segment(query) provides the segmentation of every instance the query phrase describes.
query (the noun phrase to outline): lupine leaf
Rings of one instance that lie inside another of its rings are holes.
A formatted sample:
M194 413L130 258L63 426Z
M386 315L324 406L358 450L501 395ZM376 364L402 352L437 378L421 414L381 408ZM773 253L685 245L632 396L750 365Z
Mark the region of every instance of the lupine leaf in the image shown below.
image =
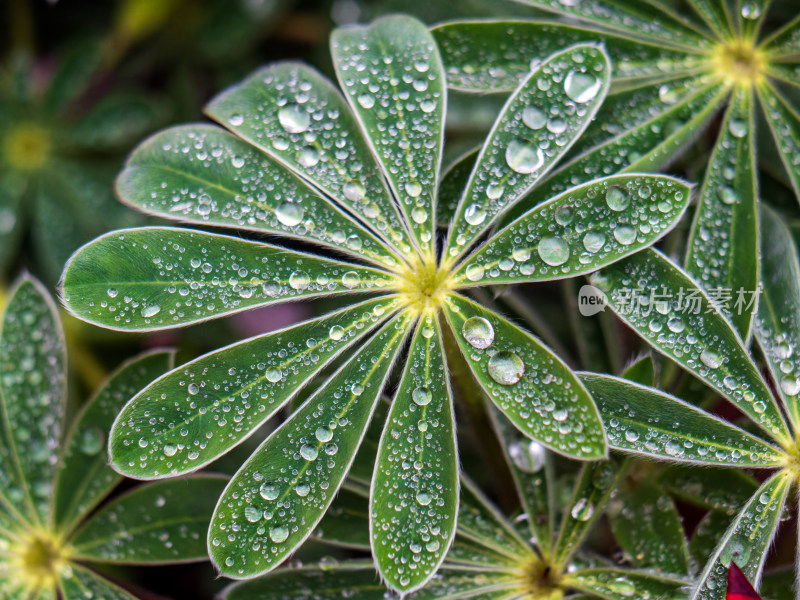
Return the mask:
M629 487L622 489L616 496L609 509L609 518L615 538L636 568L650 568L662 573L689 575L689 556L688 547L679 513L672 499L664 495L662 489L649 481L639 481Z
M729 39L732 35L734 31L725 5L728 0L689 0L689 3L694 10L708 26L718 39Z
M520 499L523 511L527 516L527 523L533 540L543 557L547 558L551 555L555 529L555 503L553 485L552 458L542 445L535 441L528 439L501 414L497 408L491 411L494 426L504 450L504 454L512 474Z
M397 266L397 260L383 242L306 184L283 165L242 140L217 127L205 125L185 125L162 131L141 144L129 159L117 179L116 188L122 201L146 213L173 220L278 234L328 246L359 257L390 266Z
M155 380L132 398L120 412L111 432L110 453L112 462L119 472L140 479L161 478L197 470L220 456L245 439L289 401L323 368L389 316L399 305L398 298L389 296L356 304L316 319L237 343L189 362ZM144 448L139 442L146 439Z
M800 264L798 260L797 249L790 232L779 215L762 205L760 211L760 222L762 230L761 257L762 264L761 283L762 287L755 323L755 335L762 350L771 374L775 382L791 420L796 426L800 426L800 286Z
M590 273L652 244L665 234L677 223L689 204L691 188L679 180L663 176L637 175L619 175L585 183L533 208L497 233L468 257L454 275L455 285L472 285L510 283L556 279Z
M736 6L734 10L738 9L738 21L740 34L745 41L756 41L762 26L766 19L767 13L772 0L737 0Z
M367 428L386 378L406 335L411 319L408 313L402 313L385 325L259 447L233 478L219 500L209 531L209 548L212 559L224 575L234 578L251 577L275 568L309 535L326 511L343 480Z
M687 71L702 65L703 58L695 54L696 50L677 51L663 46L584 28L544 21L482 20L444 23L433 28L432 32L440 48L446 69L449 87L470 92L488 92L513 91L538 61L568 46L580 43L602 42L612 59L614 81L643 78Z
M576 3L559 0L519 0L524 4L528 4L557 14L575 18L590 25L603 27L635 39L642 39L651 43L655 41L666 46L676 47L680 49L697 51L709 45L708 40L703 38L700 34L672 18L665 12L647 2L639 0L584 0Z
M644 386L616 377L583 373L580 377L594 399L605 424L610 447L620 450L664 459L702 464L771 467L780 465L784 459L783 452L739 428L692 405L657 389Z
M407 255L412 251L404 224L371 151L345 100L330 82L310 67L297 63L285 62L267 67L251 75L241 83L221 93L207 106L206 111L210 116L243 138L302 176L334 200L350 210L387 242Z
M448 227L454 217L463 192L468 182L480 150L477 148L461 156L444 170L438 189L437 208L436 216L438 225L442 227Z
M620 171L641 172L655 172L700 133L710 121L728 92L721 84L711 84L681 101L665 105L661 99L657 101L663 108L655 113L653 117L631 129L626 128L617 135L584 151L556 170L525 198L509 211L502 223L507 223L532 207L574 186L585 182L587 178L611 175Z
M721 538L730 525L734 518L734 515L714 510L710 510L703 518L696 527L689 545L690 554L698 564L704 564L708 557L712 556Z
M800 116L774 86L766 84L757 86L759 99L776 144L779 154L796 194L800 197L800 165L797 160L797 156L800 155Z
M205 536L214 506L227 481L225 477L206 475L195 476L145 484L116 499L99 510L84 524L71 541L75 558L114 563L139 564L158 564L206 559L208 553Z
M658 477L659 485L683 501L715 511L723 511L734 515L741 508L758 488L758 481L741 470L734 468L715 468L699 470L693 466L674 464L663 469Z
M346 482L313 532L314 538L322 542L342 547L362 550L366 552L370 552L369 513L369 503L368 494L363 494L355 488L348 488Z
M566 507L560 526L559 535L555 545L553 561L556 566L563 566L578 549L592 526L603 512L612 492L624 475L625 469L620 467L612 460L604 460L583 465L574 487L571 499Z
M353 600L372 600L383 597L387 590L379 579L372 562L368 561L348 561L337 564L334 568L329 565L311 565L295 568L284 568L254 580L237 583L227 587L221 594L222 600L263 600L268 597L292 599L311 598L318 600L338 600L344 597Z
M457 546L459 538L463 537L475 541L481 547L489 549L515 562L523 562L534 554L532 549L509 524L507 520L479 489L475 484L465 477L462 477L461 500L459 510Z
M607 295L608 305L641 336L657 350L672 359L727 398L769 433L779 440L790 438L786 423L766 384L744 348L740 339L723 315L690 277L660 253L651 249L646 249L592 275L592 282Z
M765 482L729 527L701 574L690 600L724 600L728 566L732 560L739 566L748 579L757 587L760 579L766 555L782 516L785 500L790 488L791 478L785 473L779 473Z
M365 131L416 241L423 255L433 256L435 252L435 207L443 141L447 91L442 63L436 43L427 28L418 20L410 17L395 15L378 19L368 26L339 28L331 35L331 52L339 81L357 118Z
M573 574L568 574L565 578L564 585L583 591L589 592L607 600L626 600L632 597L653 598L681 598L680 592L687 586L688 581L671 577L645 572L633 572L629 570L600 568L581 570Z
M111 232L84 246L70 260L62 277L63 294L66 305L75 315L91 323L118 330L148 331L184 325L286 300L330 294L364 291L378 291L390 285L391 275L376 270L266 244L192 230L161 227L148 227Z
M787 59L796 58L800 55L800 16L797 16L767 38L761 42L761 46L765 49L773 60L781 58Z
M108 466L107 435L115 418L128 399L167 370L173 365L173 352L156 351L147 353L124 364L115 371L93 399L88 402L76 420L66 439L61 465L54 488L54 522L63 530L69 530L76 521L87 513L121 481L122 477Z
M600 419L591 397L577 377L558 357L531 335L495 313L459 295L451 294L445 300L444 309L455 338L477 382L492 401L520 431L558 453L583 460L597 459L606 456L606 440Z
M504 106L482 148L448 234L445 253L445 264L450 264L467 250L475 239L490 227L498 217L532 188L568 150L593 118L607 92L610 76L609 58L601 48L587 44L574 46L549 57L523 81Z
M52 460L60 442L66 392L66 360L63 333L55 305L42 285L27 276L19 281L11 292L0 329L0 428L0 480L2 484L0 493L32 522L49 523L51 516L50 493L56 470L56 461Z
M757 292L759 265L758 257L759 241L757 206L758 198L755 157L754 97L749 89L739 88L731 101L708 165L688 243L685 267L706 292L716 298L722 311L736 328L743 341L748 339L756 302L748 303L743 310L735 311L733 305L740 295L751 296Z
M72 564L66 573L62 574L59 581L59 588L64 600L83 600L89 598L96 598L104 600L136 600L136 597L102 577L81 566Z
M436 571L444 558L455 535L459 493L458 462L452 401L441 329L436 315L426 311L421 318L411 344L405 369L391 407L378 450L370 495L370 525L372 552L383 580L393 589L406 593L422 587Z

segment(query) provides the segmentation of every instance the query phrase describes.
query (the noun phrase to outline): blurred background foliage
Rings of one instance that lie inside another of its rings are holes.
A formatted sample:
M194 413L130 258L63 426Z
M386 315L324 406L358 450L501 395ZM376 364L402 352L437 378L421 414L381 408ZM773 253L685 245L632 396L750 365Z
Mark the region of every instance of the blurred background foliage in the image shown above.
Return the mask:
M121 205L114 195L113 181L129 152L146 136L170 124L205 120L201 107L218 91L238 81L260 65L279 60L302 60L333 76L327 38L334 27L353 22L365 22L387 13L406 12L430 23L454 19L544 16L534 9L506 0L149 0L0 0L0 309L6 288L21 272L30 271L55 292L64 261L81 245L107 230L143 224L147 218ZM122 334L91 327L65 315L74 398L85 398L118 363L145 347L177 346L177 364L238 339L289 325L333 306L313 301L259 310L165 334ZM570 281L477 292L549 343L572 367L618 374L637 352L637 341L607 313L589 320L578 315L576 302L578 281ZM513 487L496 441L480 435L486 416L478 412L458 416L462 464L509 514L517 509ZM208 599L225 585L207 564L172 567L108 569L109 576L131 581L142 598ZM506 97L502 96L449 93L444 168L484 138ZM797 215L796 204L770 142L761 143L762 194L770 194L770 203ZM725 519L730 506L696 506L693 497L677 496L689 533L699 524L691 554L700 561L710 542L702 538L704 521ZM670 167L670 171L698 182L718 129L712 126ZM707 388L654 356L659 383L678 389L681 397L701 404L709 399ZM670 478L678 475L649 464L638 464L627 480L625 494L633 494L637 481L657 481L669 493L680 491ZM232 473L264 437L258 434L213 465L211 470ZM311 540L297 557L303 561L343 558L347 553ZM594 532L591 546L613 555L615 517ZM772 25L786 22L798 12L796 2L774 2L770 15ZM791 542L778 540L779 555L791 555ZM672 237L679 244L686 234L679 227ZM766 580L779 590L782 574ZM670 0L677 11L686 10L682 0Z

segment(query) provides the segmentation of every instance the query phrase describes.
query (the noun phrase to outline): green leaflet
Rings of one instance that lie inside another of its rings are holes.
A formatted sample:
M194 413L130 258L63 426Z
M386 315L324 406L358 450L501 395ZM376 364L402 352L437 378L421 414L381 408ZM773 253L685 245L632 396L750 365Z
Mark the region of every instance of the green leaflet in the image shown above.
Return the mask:
M795 427L800 426L800 365L797 352L800 348L800 264L792 235L780 216L762 204L760 208L760 222L762 231L761 256L762 265L761 280L762 290L759 300L755 324L755 334L790 418Z
M690 553L693 559L699 564L703 564L707 561L709 556L712 556L722 536L728 528L733 520L734 516L725 512L711 510L700 521L694 531L689 546Z
M553 485L553 472L552 458L544 447L537 442L526 438L495 407L491 412L492 421L504 450L504 455L511 471L531 535L531 540L545 559L550 559L555 535L555 501Z
M63 297L68 309L81 319L112 329L134 331L149 331L194 323L256 307L297 298L351 292L380 291L391 285L392 276L380 271L266 244L192 230L162 227L148 227L111 232L94 240L79 250L70 260L62 277Z
M672 104L657 100L662 109L656 110L653 117L631 129L626 128L614 137L585 150L558 168L506 215L502 222L506 223L533 207L557 194L586 181L588 173L598 176L607 176L621 171L638 172L651 172L656 171L692 140L708 124L724 98L729 92L722 84L710 84L695 93L691 94L682 101Z
M241 137L302 176L334 200L351 211L393 247L407 256L413 251L404 224L366 140L346 102L330 82L310 67L297 63L285 62L267 67L251 75L241 83L219 94L205 109L209 115Z
M618 175L590 182L567 191L533 208L497 233L468 257L454 275L456 285L481 285L557 279L589 273L652 244L665 234L677 223L689 204L691 188L682 181L664 176L634 175Z
M797 163L796 158L800 152L800 116L774 86L767 84L757 85L757 90L759 99L779 152L782 161L796 194L800 197L800 167Z
M739 511L756 490L759 484L756 479L737 468L708 468L700 470L690 465L674 464L662 469L658 479L659 485L683 501L711 510L734 514Z
M347 561L334 565L312 565L295 568L284 568L254 580L237 583L227 587L220 596L224 600L263 600L267 597L282 598L313 598L317 600L339 600L344 597L353 600L373 600L384 597L386 589L377 576L372 561Z
M761 47L764 48L771 58L789 60L795 62L800 54L800 15L786 24L780 29L761 42Z
M737 330L744 341L748 339L756 302L748 303L740 311L735 311L733 305L741 295L749 298L757 292L759 265L759 234L757 209L758 195L755 158L754 98L750 90L740 88L734 94L724 120L706 172L688 243L687 255L684 262L686 270L715 301Z
M450 224L454 217L463 192L467 184L481 148L476 148L460 157L445 169L439 184L436 212L437 224L441 227L447 228Z
M595 45L577 45L549 57L523 81L504 106L481 150L458 208L445 245L444 265L451 266L494 221L533 187L569 149L593 118L607 92L610 76L609 59L603 50Z
M215 510L208 537L211 558L224 575L234 578L252 577L276 568L308 536L323 516L340 486L364 435L386 379L411 323L409 313L401 313L386 324L344 364L336 373L266 440L236 474L223 493Z
M74 558L101 562L135 564L156 564L205 560L207 556L205 537L215 502L228 480L222 476L197 475L143 485L109 503L92 516L77 532L71 542Z
M341 547L357 549L366 552L370 552L369 513L369 505L368 494L355 487L349 487L346 481L313 533L313 537L321 542Z
M390 410L380 443L373 476L370 497L370 528L372 552L383 580L393 589L406 593L424 586L437 570L445 556L455 535L459 492L458 462L452 401L441 329L435 314L428 312L421 317L412 341L404 372Z
M234 344L191 361L162 376L136 394L120 412L111 431L110 456L114 467L121 473L140 479L162 478L197 470L225 453L248 437L291 399L322 369L392 314L400 304L398 298L389 296L363 302L309 321Z
M719 545L707 563L691 596L691 600L725 600L725 583L730 562L734 560L755 587L758 587L766 555L782 515L786 498L790 488L791 478L787 473L779 473L768 480L757 490L750 502L743 508L720 541Z
M77 565L71 565L67 572L61 576L58 585L64 600L83 600L87 598L96 598L104 600L137 600L134 596L102 577L89 570Z
M637 481L617 493L609 508L609 519L616 540L635 567L654 569L661 573L679 574L689 576L689 553L680 515L672 499L664 495L663 490L658 486L646 481Z
M731 37L735 30L726 7L728 0L689 0L689 3L694 10L708 26L716 37L722 39L727 39Z
M0 329L0 483L0 493L11 512L24 511L24 516L19 520L46 525L52 519L50 499L51 488L56 472L56 464L51 458L59 446L66 393L66 352L63 333L55 305L42 285L29 277L23 277L11 291Z
M553 562L556 566L564 567L579 548L591 528L603 512L612 492L623 478L626 468L618 466L612 459L583 464L575 484L571 499L565 509L560 526L559 534L554 547Z
M698 52L709 46L709 41L696 31L686 26L687 21L680 21L672 17L663 10L640 0L583 0L578 3L565 3L561 0L518 0L524 4L528 4L556 14L573 17L590 25L602 27L628 37L692 52Z
M544 21L481 20L477 21L458 21L435 26L432 32L439 46L446 69L449 88L472 92L486 92L513 91L539 60L572 45L582 43L602 42L614 65L613 78L615 82L684 72L701 66L704 59L692 52L677 51L670 48L608 33L603 33L583 28Z
M426 27L419 20L406 16L389 16L374 21L371 25L336 29L331 36L331 51L339 82L380 163L419 248L424 256L433 257L435 253L435 223L436 187L439 176L447 95L443 66L436 43ZM371 73L367 79L362 74L366 68Z
M582 591L589 592L607 600L627 600L632 597L671 598L680 598L690 582L686 580L650 573L608 568L581 570L565 577L565 585Z
M495 313L459 295L449 294L445 300L444 309L455 338L477 382L492 401L520 431L558 453L582 460L591 460L606 457L605 435L595 406L590 396L577 377L558 357L531 335Z
M581 373L581 379L593 397L605 424L610 446L616 449L662 459L713 465L735 465L743 467L778 467L786 460L782 451L737 427L694 406L657 389L644 386L616 377Z
M791 438L788 428L772 395L730 324L706 295L688 275L657 251L646 249L594 274L591 281L606 294L609 306L653 347L675 361L719 392L779 441L784 441Z
M118 368L76 418L66 440L59 470L54 488L54 522L63 531L68 531L115 487L123 479L108 466L107 436L111 426L125 402L149 383L173 366L173 352L154 351L132 359Z
M122 201L146 213L173 220L276 234L319 244L390 267L398 266L397 260L383 242L281 164L256 148L218 127L198 124L173 127L157 134L141 144L128 160L124 169L117 178L116 187Z

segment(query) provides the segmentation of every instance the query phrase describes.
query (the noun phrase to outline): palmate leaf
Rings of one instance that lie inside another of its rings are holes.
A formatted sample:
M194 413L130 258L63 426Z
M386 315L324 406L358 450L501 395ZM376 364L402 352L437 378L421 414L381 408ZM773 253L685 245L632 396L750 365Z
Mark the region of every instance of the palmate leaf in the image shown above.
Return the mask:
M56 471L55 455L60 441L66 391L66 355L63 334L55 305L41 284L25 276L14 286L4 313L0 333L0 483L0 493L5 508L12 514L20 512L20 521L42 526L50 523L52 509L49 498Z
M469 248L473 241L491 226L497 218L535 185L567 151L593 118L607 91L610 77L609 59L601 48L586 44L578 45L551 56L526 78L505 104L479 155L449 230L444 252L444 265L450 265Z
M689 553L680 515L672 499L664 495L660 487L649 481L638 481L629 487L625 487L617 493L609 509L609 520L617 542L625 552L632 564L638 568L650 568L662 573L689 575Z
M755 335L762 350L772 377L783 400L791 421L796 426L800 426L800 362L798 352L800 348L800 263L792 235L779 215L762 205L760 209L760 223L762 231L761 248L762 271L761 276L762 291L759 300L755 323Z
M591 281L606 293L609 307L657 350L672 359L723 395L778 441L789 440L791 436L779 409L766 384L744 348L741 340L721 312L689 276L656 250L646 249L594 274Z
M168 477L197 470L220 456L245 439L289 401L321 370L348 348L359 341L399 307L399 299L390 296L366 301L309 321L234 344L191 361L155 380L132 398L117 417L110 435L110 456L115 469L124 474L141 479ZM139 442L142 438L148 442L143 448Z
M373 554L380 571L394 590L409 592L422 587L435 573L445 556L455 535L459 494L458 463L452 402L442 334L436 315L429 312L422 315L412 341L405 369L381 439L372 480L370 500L370 529Z
M704 59L694 49L680 50L606 33L601 33L578 27L545 21L482 20L446 23L433 28L432 33L438 44L446 67L449 87L470 92L490 92L513 91L540 59L575 44L602 41L613 62L613 82L678 74L693 70L701 66Z
M331 51L339 82L378 159L423 256L435 256L435 222L436 186L439 176L447 95L442 63L436 43L427 28L419 21L411 17L391 16L374 21L370 26L339 28L331 35ZM369 70L370 77L363 76L364 70Z
M583 465L576 481L571 498L563 515L553 554L553 564L562 568L576 552L591 528L603 513L613 491L624 476L626 467L620 467L613 459L588 463Z
M663 176L635 175L620 175L593 181L572 189L532 209L502 229L468 257L454 275L455 282L468 285L511 283L557 279L589 273L652 244L670 230L679 220L689 203L690 187L679 180ZM586 224L576 228L577 223Z
M368 145L344 99L331 83L311 68L297 63L279 63L256 72L240 84L221 93L205 108L208 114L239 136L300 175L357 216L390 245L408 256L413 250L406 228Z
M586 23L623 34L634 39L641 39L651 43L655 41L662 45L690 51L709 47L709 41L697 31L687 26L688 21L676 19L650 3L637 0L585 0L575 3L558 0L519 0L521 3L531 5L553 13L578 19Z
M327 246L376 263L396 267L398 261L384 243L279 163L244 141L217 127L198 124L174 127L156 134L137 148L118 177L115 185L122 201L144 212L169 219L276 234Z
M85 522L70 541L73 557L78 560L130 564L159 564L205 560L208 554L205 536L214 506L227 481L223 476L197 475L185 478L152 483L141 486L107 504Z
M606 441L601 422L591 397L573 372L555 355L535 338L497 314L459 295L451 294L445 299L444 310L457 342L477 382L492 401L520 431L558 453L583 460L593 460L606 456Z
M734 561L753 584L758 587L766 555L782 515L786 498L790 488L791 478L787 473L778 473L764 483L732 523L707 563L691 596L691 600L724 600L726 583L729 562Z
M58 583L60 593L64 600L82 600L88 598L101 598L105 600L137 600L134 596L121 588L95 573L79 565L72 565L65 574L62 574Z
M552 458L541 444L527 438L502 415L498 409L491 411L493 425L504 448L504 455L510 468L527 522L532 536L531 540L535 543L539 551L546 560L550 558L555 535L555 506Z
M653 598L679 598L684 596L680 594L687 588L689 581L653 573L639 572L632 572L628 570L599 568L582 570L574 574L568 574L565 578L565 584L576 589L587 592L608 600L626 600L632 597Z
M732 465L754 467L778 467L786 460L782 451L722 419L664 392L615 377L583 373L579 375L593 397L604 422L610 446L616 449L662 459L713 465Z
M100 237L80 249L67 264L62 280L64 300L71 311L84 320L112 329L149 331L193 323L255 307L298 298L361 291L380 291L390 285L393 277L381 271L266 244L192 230L162 227L146 227L113 232Z
M271 570L308 537L330 504L344 478L367 428L384 383L408 330L412 317L406 311L390 320L340 368L336 373L266 440L236 474L220 498L209 529L209 549L212 559L224 575L237 579L251 577Z
M127 400L150 382L173 366L173 352L153 351L133 359L119 367L95 396L85 406L75 421L66 438L60 469L54 487L54 523L64 531L69 531L78 519L85 515L121 481L122 477L109 467L106 449L108 432L118 413Z
M744 340L748 339L756 302L748 303L736 312L731 305L741 293L750 297L757 292L759 265L759 242L757 209L758 193L756 180L754 98L751 90L740 88L734 94L725 117L707 169L689 240L685 264L686 271L711 295L716 290L729 290L732 298L723 298L721 308Z

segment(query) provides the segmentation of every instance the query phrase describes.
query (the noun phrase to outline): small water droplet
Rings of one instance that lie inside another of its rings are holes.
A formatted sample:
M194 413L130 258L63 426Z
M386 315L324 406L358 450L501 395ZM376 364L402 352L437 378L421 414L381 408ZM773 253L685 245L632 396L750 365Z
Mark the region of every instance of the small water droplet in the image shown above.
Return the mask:
M304 459L309 461L313 461L317 458L318 454L318 450L313 446L308 444L304 444L300 449L300 454Z
M146 318L150 318L156 315L160 312L161 308L158 304L153 304L146 306L142 309L141 313L142 317Z
M277 486L273 483L269 482L263 482L259 489L259 495L266 500L271 501L277 499L279 495L279 491Z

